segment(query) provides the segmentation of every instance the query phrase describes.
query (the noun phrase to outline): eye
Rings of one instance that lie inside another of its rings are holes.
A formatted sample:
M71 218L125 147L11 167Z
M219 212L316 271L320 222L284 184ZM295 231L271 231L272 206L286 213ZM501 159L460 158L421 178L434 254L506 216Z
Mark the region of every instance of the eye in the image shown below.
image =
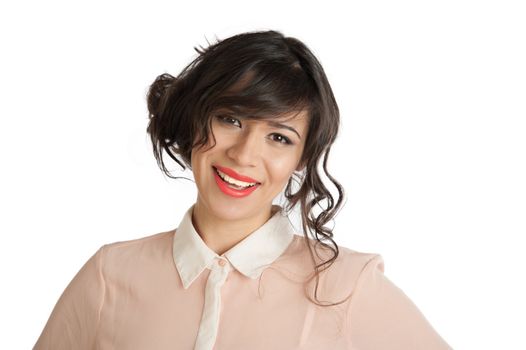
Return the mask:
M216 116L222 123L235 125L241 128L241 124L239 120L229 115L218 115Z
M283 135L277 133L273 133L275 134L272 134L274 140L280 143L287 144L287 145L291 145L292 143L290 139Z

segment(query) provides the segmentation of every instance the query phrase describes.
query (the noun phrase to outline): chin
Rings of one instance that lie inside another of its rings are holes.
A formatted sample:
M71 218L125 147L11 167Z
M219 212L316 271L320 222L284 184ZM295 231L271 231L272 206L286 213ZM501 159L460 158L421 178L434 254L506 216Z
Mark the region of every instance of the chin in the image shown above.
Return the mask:
M230 220L234 221L236 220L245 219L255 215L260 210L249 207L247 205L228 203L223 206L211 204L213 213L217 216L225 220Z

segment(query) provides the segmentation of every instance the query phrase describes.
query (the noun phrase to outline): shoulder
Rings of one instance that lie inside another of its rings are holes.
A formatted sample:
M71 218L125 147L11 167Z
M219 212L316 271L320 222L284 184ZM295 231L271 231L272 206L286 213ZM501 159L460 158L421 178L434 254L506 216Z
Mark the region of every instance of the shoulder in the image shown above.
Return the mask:
M381 254L374 252L359 251L339 244L336 241L338 253L331 266L331 269L338 270L348 275L359 275L364 268L373 266L379 269L383 272L384 270L383 258ZM297 256L303 259L310 256L307 245L307 239L303 236L295 235L288 252L291 255ZM326 247L314 240L309 238L308 241L313 250L316 250L315 255L319 257L317 262L321 262L333 258L335 247L328 241L324 241L330 247Z
M326 265L320 268L327 268L320 275L320 281L327 286L339 286L339 288L328 288L332 291L336 293L341 297L348 295L348 292L355 289L366 275L384 271L384 264L382 255L375 252L369 252L352 249L341 245L336 242L338 246L338 254L329 267ZM287 252L288 257L294 257L294 259L300 266L305 275L314 269L311 256L304 236L296 235ZM335 254L333 245L326 241L330 248L321 245L315 240L308 238L318 265L333 258Z
M172 245L175 229L169 231L165 231L133 239L122 241L117 241L105 244L101 247L97 253L101 256L100 258L105 269L109 272L112 270L118 270L124 267L132 267L135 265L144 265L145 263L165 260L170 258L172 253Z
M344 246L339 246L339 254L341 257L342 265L353 275L357 277L362 274L366 270L373 269L377 269L384 273L384 262L383 257L381 254L374 252L368 252L355 250Z
M359 251L351 248L339 245L338 247L339 253L333 265L330 269L334 268L333 275L341 280L344 285L349 289L353 290L359 287L360 281L366 275L377 272L384 272L384 262L381 254L374 252Z
M148 235L137 238L121 241L117 241L108 243L104 245L104 249L107 251L111 250L114 251L130 249L140 249L144 247L153 246L157 245L163 241L170 240L175 232L175 229L169 231L165 231Z

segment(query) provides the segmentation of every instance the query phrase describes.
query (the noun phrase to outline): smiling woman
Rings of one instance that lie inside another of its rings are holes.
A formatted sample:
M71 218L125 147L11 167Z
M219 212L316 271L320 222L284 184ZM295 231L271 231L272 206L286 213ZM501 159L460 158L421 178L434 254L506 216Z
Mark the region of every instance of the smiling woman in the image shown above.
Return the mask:
M198 197L194 207L194 219L197 225L201 227L201 236L206 243L218 239L217 228L221 226L228 234L223 235L239 241L265 223L271 216L272 202L283 189L291 177L293 172L301 170L300 160L304 146L305 138L301 139L300 134L306 134L308 127L308 117L306 111L289 116L281 117L271 123L265 120L219 115L211 119L211 134L215 142L213 144L210 137L207 147L194 147L191 156L191 166L198 189ZM221 254L235 242L222 240L224 248L216 253ZM215 230L206 230L207 226L216 228ZM220 170L216 177L214 182L215 170ZM238 199L233 202L231 196ZM243 226L238 225L243 220ZM237 230L232 227L238 226Z
M105 244L90 258L64 291L36 345L36 349L294 349L450 349L406 294L385 277L382 257L378 254L360 252L336 245L332 229L326 226L340 210L344 194L343 188L327 169L329 153L338 133L340 120L338 107L321 64L305 44L280 32L270 30L238 34L196 51L199 55L175 77L166 73L157 77L148 91L149 124L147 130L151 138L154 155L161 170L172 178L164 163L163 155L167 154L183 168L192 170L197 190L197 200L184 214L177 228L130 241ZM287 215L297 206L301 212L302 234L296 232ZM283 207L272 203L282 192L287 202ZM334 196L322 178L322 172L333 188Z

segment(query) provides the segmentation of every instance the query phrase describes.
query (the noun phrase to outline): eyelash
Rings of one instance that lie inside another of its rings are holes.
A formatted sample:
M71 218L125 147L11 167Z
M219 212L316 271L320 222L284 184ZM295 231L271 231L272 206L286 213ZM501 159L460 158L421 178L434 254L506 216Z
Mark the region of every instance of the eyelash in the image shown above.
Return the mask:
M241 124L239 120L239 119L232 117L228 115L218 115L217 118L223 123L233 125L235 125L226 120L234 121L237 121L241 127ZM281 134L277 133L274 133L271 135L275 135L281 137L283 141L276 141L279 143L286 145L291 145L293 144L289 138Z

